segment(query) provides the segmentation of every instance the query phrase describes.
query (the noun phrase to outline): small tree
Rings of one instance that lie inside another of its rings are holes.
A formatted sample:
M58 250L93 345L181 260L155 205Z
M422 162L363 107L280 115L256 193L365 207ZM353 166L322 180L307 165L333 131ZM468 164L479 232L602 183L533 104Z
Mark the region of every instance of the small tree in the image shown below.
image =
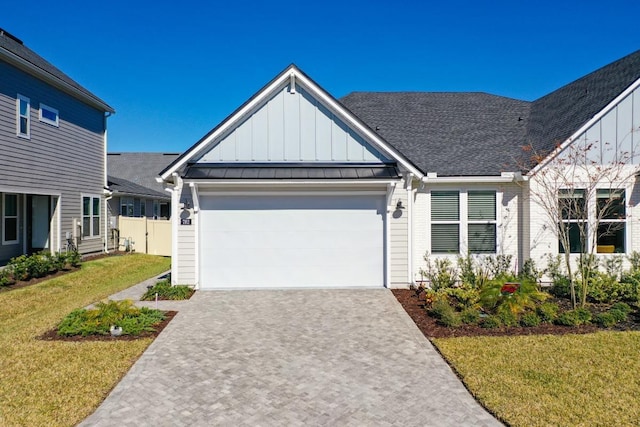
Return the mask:
M531 171L527 187L529 198L535 202L545 214L545 226L551 229L557 237L570 283L571 300L574 307L586 304L587 285L594 266L593 257L598 251L598 242L608 236L614 235L623 224L614 220L626 218L626 198L625 189L638 172L638 167L632 164L631 153L617 151L615 145L580 139L563 147L558 146L551 155L536 153L532 146L524 147L525 152L531 155L531 160L538 166ZM571 253L578 253L577 271L573 269ZM576 284L579 284L580 295L576 295Z

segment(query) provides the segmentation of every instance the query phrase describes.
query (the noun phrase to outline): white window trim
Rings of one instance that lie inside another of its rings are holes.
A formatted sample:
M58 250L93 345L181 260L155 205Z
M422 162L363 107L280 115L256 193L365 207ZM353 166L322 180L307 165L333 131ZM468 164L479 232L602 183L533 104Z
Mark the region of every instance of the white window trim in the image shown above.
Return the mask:
M80 215L82 227L84 228L84 219L85 217L83 207L84 197L90 198L89 213L90 213L89 218L90 219L89 224L90 229L88 236L84 236L84 229L82 229L81 238L83 240L95 240L101 238L101 228L99 223L98 226L98 234L96 235L93 234L93 219L96 217L93 213L93 199L96 198L100 200L100 207L98 216L101 222L102 214L101 210L102 200L102 196L97 194L86 194L82 193L80 200Z
M41 122L51 125L55 127L59 127L59 112L58 110L47 105L42 103L40 103L39 114L39 118L40 122ZM55 113L56 117L56 118L55 122L45 117L43 117L42 110L45 109Z
M20 211L19 206L19 195L14 193L3 193L2 198L2 245L10 245L19 243L19 215ZM5 218L14 218L14 216L9 216L5 215L6 203L6 195L16 195L16 216L15 214L16 222L16 240L6 240L5 237L6 233L5 222Z
M493 187L458 187L444 186L442 187L434 187L427 191L428 196L427 209L428 213L427 218L427 247L430 254L439 257L450 257L455 258L459 256L465 256L468 252L468 224L483 224L492 223L496 224L496 249L494 253L473 253L470 255L479 256L488 256L502 254L501 236L502 232L500 219L502 214L500 208L502 203L503 193L501 189ZM459 221L431 221L431 193L439 191L457 191L459 194ZM491 191L496 193L496 221L481 221L468 219L468 191ZM432 253L431 230L431 224L447 224L459 223L459 245L460 253Z
M30 98L24 96L20 94L17 94L16 101L16 135L21 138L30 139L31 121L31 109ZM20 121L21 117L20 110L20 102L23 101L27 103L27 112L26 116L27 120L27 130L26 134L20 132Z

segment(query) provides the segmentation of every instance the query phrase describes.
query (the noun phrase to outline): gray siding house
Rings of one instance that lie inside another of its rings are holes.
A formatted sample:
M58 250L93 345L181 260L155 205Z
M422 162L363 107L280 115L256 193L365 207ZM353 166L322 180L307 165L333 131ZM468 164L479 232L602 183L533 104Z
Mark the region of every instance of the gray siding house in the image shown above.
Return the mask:
M99 252L105 248L106 222L106 127L107 117L113 113L114 109L24 45L22 41L0 28L0 261L5 261L17 255L44 250L57 251L66 249L67 236L74 239L81 253Z

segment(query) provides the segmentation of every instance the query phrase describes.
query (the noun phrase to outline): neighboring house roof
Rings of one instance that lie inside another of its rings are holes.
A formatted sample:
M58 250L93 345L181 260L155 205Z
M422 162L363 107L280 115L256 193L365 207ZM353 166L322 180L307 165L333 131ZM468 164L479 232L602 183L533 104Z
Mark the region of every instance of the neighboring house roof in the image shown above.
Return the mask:
M124 152L120 153L107 153L107 169L110 179L114 178L125 185L129 184L133 184L153 192L152 194L159 194L168 199L169 195L164 189L162 184L156 181L159 172L165 168L176 159L180 155L176 153L139 152ZM135 193L135 194L146 195L144 192Z
M127 180L107 175L109 189L117 195L121 194L126 195L142 196L149 197L166 199L170 199L169 195L148 188L134 183Z
M72 94L84 101L106 112L114 113L115 110L95 95L83 87L64 73L30 49L19 39L0 28L0 57L24 69L27 64L31 66L30 74L42 80L50 80L49 83L58 83L61 89L71 89Z
M501 171L514 171L514 159L521 155L522 146L526 143L525 134L530 102L482 93L374 92L354 92L341 99L343 104L407 157L425 173L436 172L440 175L454 176L461 175L499 175Z

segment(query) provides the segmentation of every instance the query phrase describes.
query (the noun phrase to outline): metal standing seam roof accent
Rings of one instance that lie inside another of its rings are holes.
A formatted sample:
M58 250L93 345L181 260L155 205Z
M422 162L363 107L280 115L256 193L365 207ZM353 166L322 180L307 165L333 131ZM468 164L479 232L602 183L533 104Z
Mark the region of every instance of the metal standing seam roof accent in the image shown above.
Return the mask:
M401 179L396 165L361 165L355 166L345 165L323 166L303 165L262 165L240 164L193 164L186 167L182 179L204 180L227 179L293 179L333 179L337 180L348 179L363 180L386 179Z

